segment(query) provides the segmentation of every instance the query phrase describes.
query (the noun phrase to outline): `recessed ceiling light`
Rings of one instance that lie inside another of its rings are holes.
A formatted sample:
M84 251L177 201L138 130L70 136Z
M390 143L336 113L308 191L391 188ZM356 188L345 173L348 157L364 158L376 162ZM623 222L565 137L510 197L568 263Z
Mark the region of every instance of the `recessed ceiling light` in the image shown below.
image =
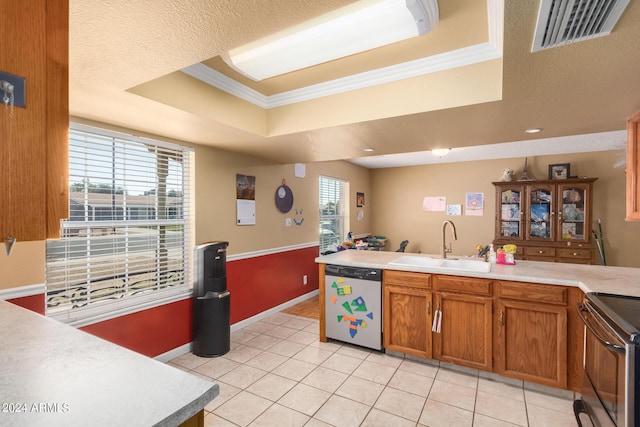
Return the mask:
M437 0L367 0L357 2L283 31L234 49L222 55L227 64L253 80L258 81L383 46L427 33L438 23L439 17Z
M525 130L525 133L531 134L540 132L544 129L540 128L530 128Z
M368 147L370 148L364 148L364 151L367 152L371 152L375 151L375 149L373 148Z
M439 149L435 149L431 150L432 154L437 155L435 156L441 157L449 153L451 149L447 148L441 148Z

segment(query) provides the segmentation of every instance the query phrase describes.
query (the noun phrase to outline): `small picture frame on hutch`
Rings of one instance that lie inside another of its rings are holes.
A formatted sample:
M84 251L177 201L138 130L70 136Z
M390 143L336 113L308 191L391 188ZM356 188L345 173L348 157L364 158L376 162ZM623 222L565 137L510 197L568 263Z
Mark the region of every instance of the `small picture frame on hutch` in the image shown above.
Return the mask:
M562 164L550 164L548 172L548 179L552 180L556 180L567 179L570 177L570 163L564 163Z

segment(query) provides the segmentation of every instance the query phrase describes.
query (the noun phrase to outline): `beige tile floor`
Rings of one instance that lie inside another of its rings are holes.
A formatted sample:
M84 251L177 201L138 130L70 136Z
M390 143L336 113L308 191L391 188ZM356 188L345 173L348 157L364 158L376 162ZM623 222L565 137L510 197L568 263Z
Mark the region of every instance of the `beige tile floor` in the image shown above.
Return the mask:
M311 427L330 426L432 426L517 426L548 427L577 426L572 409L573 393L546 388L477 371L429 363L396 355L390 355L336 342L322 343L318 341L318 321L283 313L278 313L231 333L231 352L216 358L202 358L188 353L167 362L173 366L216 381L220 386L220 395L205 408L205 426L307 426Z

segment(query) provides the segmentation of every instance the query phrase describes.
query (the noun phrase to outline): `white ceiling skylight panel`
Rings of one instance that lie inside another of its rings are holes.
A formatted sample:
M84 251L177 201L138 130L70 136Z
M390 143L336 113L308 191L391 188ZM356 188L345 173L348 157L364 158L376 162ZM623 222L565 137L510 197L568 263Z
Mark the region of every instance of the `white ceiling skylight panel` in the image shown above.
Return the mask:
M223 57L229 66L253 80L258 81L369 50L421 35L426 34L439 20L437 0L362 0L353 4L267 37L229 51Z

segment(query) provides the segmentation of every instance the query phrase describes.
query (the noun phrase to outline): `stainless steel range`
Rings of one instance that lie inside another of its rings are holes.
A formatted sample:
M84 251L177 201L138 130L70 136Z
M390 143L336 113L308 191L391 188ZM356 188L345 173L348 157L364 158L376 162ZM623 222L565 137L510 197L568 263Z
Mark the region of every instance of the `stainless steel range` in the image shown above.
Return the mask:
M581 414L587 414L594 426L640 427L640 298L598 293L588 293L579 308L579 312L585 325L584 375L581 399L574 402L574 410L579 426L585 421Z

